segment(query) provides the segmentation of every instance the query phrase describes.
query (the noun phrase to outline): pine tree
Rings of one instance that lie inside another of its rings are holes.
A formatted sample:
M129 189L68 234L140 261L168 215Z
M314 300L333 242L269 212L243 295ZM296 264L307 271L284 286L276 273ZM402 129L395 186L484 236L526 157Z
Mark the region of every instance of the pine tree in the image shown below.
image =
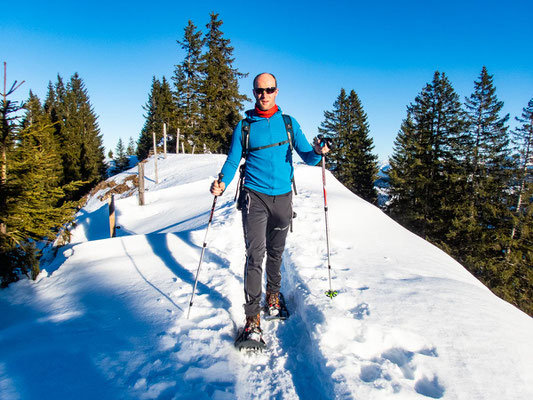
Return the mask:
M514 202L514 216L510 242L506 256L506 267L504 271L505 291L496 289L498 294L520 308L531 316L533 316L533 271L531 267L533 263L533 98L523 110L521 117L515 117L520 124L512 133L517 154L515 191Z
M328 158L328 164L336 177L349 189L371 203L377 203L377 194L374 188L374 181L377 174L377 156L372 153L373 147L373 141L369 136L369 125L367 121L367 116L357 95L353 89L347 98L345 90L341 89L340 95L335 102L333 111L324 112L325 119L319 128L319 132L334 138L335 146Z
M251 100L246 96L239 93L238 79L248 76L233 67L233 49L230 45L230 40L223 37L223 33L220 28L224 21L218 19L218 14L212 13L210 21L206 26L208 30L206 37L207 52L202 57L203 73L205 77L201 90L202 96L201 100L203 120L200 140L208 152L225 152L229 151L231 136L234 128L241 118L240 112L244 107L243 102Z
M341 144L337 142L339 141L339 136L345 133L347 118L348 101L345 90L342 87L340 93L334 103L332 111L324 111L324 120L318 129L320 133L332 138L335 142L335 146L331 150L326 160L326 167L335 173L338 169L338 162L340 158L339 149L341 149Z
M126 151L126 155L130 156L134 156L136 154L136 150L135 143L132 137L130 137Z
M2 213L5 218L7 229L5 234L0 235L1 263L0 273L3 286L18 278L17 269L35 278L39 271L38 257L34 242L54 238L59 228L72 217L75 204L71 202L65 202L66 191L74 188L60 186L62 170L59 147L47 114L41 109L39 99L30 92L30 98L26 104L26 113L22 120L13 131L15 145L11 146L8 153L8 168L7 180L4 186L5 201Z
M450 227L449 221L453 218L456 204L460 202L461 168L460 152L464 122L463 113L459 99L445 74L436 72L432 82L426 86L407 110L407 116L396 139L394 151L390 160L391 196L390 212L393 217L398 219L407 227L423 237L437 243L443 242Z
M115 152L114 163L115 163L114 172L117 173L124 171L129 168L129 158L128 158L121 138L119 138Z
M393 218L412 231L416 231L418 227L417 221L418 217L418 200L422 195L417 180L424 172L424 167L418 158L419 154L418 137L416 132L416 128L411 111L408 109L406 118L402 123L400 130L394 142L393 155L389 158L390 169L389 173L390 181L390 193L391 201L388 210Z
M459 232L457 236L461 244L460 248L456 248L456 257L470 270L492 288L502 285L502 271L505 267L505 250L509 242L511 231L510 199L506 194L510 186L510 175L512 171L512 159L509 144L510 140L507 123L510 115L500 116L503 105L497 98L492 76L483 67L480 77L474 84L474 91L465 103L468 119L468 132L470 147L468 173L469 183L466 188L470 203L463 209L462 222L456 225Z
M185 52L184 60L179 64L175 66L174 76L172 78L174 85L174 100L177 108L176 112L177 124L180 129L180 135L183 135L186 144L190 142L199 146L199 140L198 136L200 129L202 117L201 110L201 103L203 80L202 51L205 41L195 25L189 19L182 41L176 41Z
M51 124L51 122L44 110L39 98L30 90L29 97L24 106L26 113L23 118L21 124L22 128L26 128L30 125L39 121L45 121Z
M54 126L56 137L60 144L63 172L62 184L65 185L80 181L86 181L85 185L81 190L73 194L74 198L86 190L105 175L106 167L104 161L104 149L101 136L97 122L97 117L90 102L87 89L78 74L74 74L68 84L65 87L62 77L58 75L56 85L49 83L47 96L44 103L44 109Z
M146 112L144 126L140 134L137 144L137 154L140 160L145 159L153 147L153 131L156 135L156 142L159 143L163 137L163 124L167 122L167 128L175 126L174 124L176 112L175 106L172 99L172 93L169 85L164 76L161 82L153 76L151 89L147 103L143 108Z
M22 107L19 102L8 99L11 94L21 86L24 81L18 85L16 80L8 91L5 84L7 80L7 63L4 61L4 91L2 94L2 102L0 108L0 179L0 235L6 234L7 198L8 200L7 187L7 180L8 176L7 172L8 166L7 154L13 146L15 142L16 124L17 118L16 114Z
M66 124L68 135L74 139L72 144L69 143L69 149L73 155L73 160L79 160L79 175L82 180L88 182L88 188L102 179L106 172L104 149L100 132L97 121L97 117L90 102L88 92L82 80L76 72L67 86L67 93L66 100L68 117ZM78 144L78 149L74 148L74 144Z
M513 133L513 141L518 155L516 175L517 183L516 203L515 212L518 217L518 221L515 220L511 234L511 242L515 237L516 231L523 208L527 208L528 202L527 192L528 186L533 185L533 97L528 103L527 107L524 108L521 117L514 118L521 124Z

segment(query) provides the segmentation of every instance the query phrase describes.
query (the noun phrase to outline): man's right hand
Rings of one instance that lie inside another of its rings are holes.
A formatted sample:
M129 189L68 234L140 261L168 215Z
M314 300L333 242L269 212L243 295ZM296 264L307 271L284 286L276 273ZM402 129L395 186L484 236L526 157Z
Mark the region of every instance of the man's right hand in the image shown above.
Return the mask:
M224 192L225 188L225 183L215 180L211 185L210 192L215 196L219 196Z

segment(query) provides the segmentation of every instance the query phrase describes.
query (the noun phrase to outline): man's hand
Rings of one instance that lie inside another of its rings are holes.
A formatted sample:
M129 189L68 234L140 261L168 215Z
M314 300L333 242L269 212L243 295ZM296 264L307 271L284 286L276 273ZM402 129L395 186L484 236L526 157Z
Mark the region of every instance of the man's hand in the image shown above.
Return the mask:
M212 194L215 196L219 196L224 192L225 188L225 183L215 180L211 185L210 190L211 194Z
M328 140L324 140L324 138L319 135L320 136L314 138L313 147L316 154L323 155L327 154L330 150L330 148L328 145Z

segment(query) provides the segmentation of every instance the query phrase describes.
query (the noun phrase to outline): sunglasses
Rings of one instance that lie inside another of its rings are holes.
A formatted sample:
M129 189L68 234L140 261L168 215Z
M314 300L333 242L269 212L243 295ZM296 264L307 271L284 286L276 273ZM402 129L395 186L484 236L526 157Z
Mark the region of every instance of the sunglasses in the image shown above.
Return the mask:
M263 94L265 92L268 94L272 94L278 89L275 87L270 87L266 88L254 88L255 93L259 95Z

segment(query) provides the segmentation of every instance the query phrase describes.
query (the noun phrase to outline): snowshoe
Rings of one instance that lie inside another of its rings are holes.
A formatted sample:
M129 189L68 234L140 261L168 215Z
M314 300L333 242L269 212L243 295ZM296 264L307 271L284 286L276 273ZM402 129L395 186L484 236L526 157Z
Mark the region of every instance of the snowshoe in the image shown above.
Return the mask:
M260 327L260 316L259 314L256 316L246 318L246 323L244 328L240 329L234 344L237 349L241 351L244 350L248 350L253 351L262 350L266 348L266 344L262 336L262 331Z
M290 315L288 311L284 297L282 293L267 293L266 298L266 303L264 309L264 320L283 320L288 319Z

